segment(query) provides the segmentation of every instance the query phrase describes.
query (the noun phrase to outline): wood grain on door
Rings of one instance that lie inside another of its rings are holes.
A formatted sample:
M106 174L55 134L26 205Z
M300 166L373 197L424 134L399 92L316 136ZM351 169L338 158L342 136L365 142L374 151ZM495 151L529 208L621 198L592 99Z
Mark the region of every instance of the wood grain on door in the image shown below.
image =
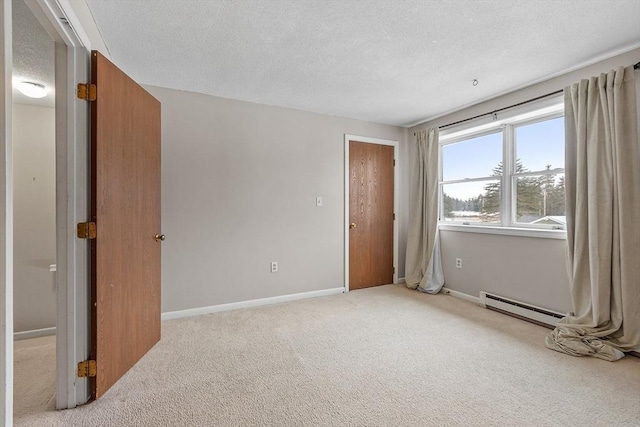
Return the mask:
M393 277L394 169L394 146L349 141L349 220L350 224L349 235L349 286L351 290L393 283Z
M160 340L160 242L154 238L160 231L160 102L95 50L92 54L92 81L97 87L97 99L92 101L91 130L91 205L92 221L96 222L97 236L92 242L91 258L92 294L91 358L96 361L97 375L90 380L92 399L100 397L150 349Z

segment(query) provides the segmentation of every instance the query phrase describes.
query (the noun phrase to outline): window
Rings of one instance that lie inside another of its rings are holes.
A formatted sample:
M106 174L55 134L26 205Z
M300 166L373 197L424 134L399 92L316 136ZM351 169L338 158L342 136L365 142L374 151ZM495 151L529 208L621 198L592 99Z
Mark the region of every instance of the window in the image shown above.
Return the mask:
M564 192L564 124L562 99L555 98L540 105L522 107L498 117L495 113L491 118L442 131L440 139L440 224L477 227L500 227L516 229L540 229L563 230L566 226Z

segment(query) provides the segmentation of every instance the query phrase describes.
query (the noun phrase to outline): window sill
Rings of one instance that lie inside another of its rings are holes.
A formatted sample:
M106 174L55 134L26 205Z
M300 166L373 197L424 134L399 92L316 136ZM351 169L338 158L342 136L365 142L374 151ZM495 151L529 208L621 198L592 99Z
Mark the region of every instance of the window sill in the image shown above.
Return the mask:
M478 226L458 224L450 224L438 223L438 229L444 231L466 232L488 234L525 237L552 239L566 240L566 230L539 229L510 227L490 226Z

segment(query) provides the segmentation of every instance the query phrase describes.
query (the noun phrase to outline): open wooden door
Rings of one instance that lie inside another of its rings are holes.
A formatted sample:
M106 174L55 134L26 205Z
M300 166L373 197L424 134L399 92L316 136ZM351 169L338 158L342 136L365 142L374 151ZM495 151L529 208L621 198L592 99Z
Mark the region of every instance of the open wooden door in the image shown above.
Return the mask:
M160 242L163 238L160 229L160 102L99 53L94 50L91 55L92 79L97 94L91 105L91 216L97 230L91 246L91 318L91 359L95 361L95 375L90 382L92 399L98 399L147 352L160 340Z

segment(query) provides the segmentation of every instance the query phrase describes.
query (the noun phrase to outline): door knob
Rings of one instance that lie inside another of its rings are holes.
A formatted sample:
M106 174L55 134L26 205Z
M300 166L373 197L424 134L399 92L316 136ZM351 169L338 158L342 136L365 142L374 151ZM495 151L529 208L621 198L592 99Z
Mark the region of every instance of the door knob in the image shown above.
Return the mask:
M164 241L165 239L165 235L163 234L156 234L154 238L155 238L156 241Z
M356 223L351 223L349 227L351 229L355 229L356 227Z

